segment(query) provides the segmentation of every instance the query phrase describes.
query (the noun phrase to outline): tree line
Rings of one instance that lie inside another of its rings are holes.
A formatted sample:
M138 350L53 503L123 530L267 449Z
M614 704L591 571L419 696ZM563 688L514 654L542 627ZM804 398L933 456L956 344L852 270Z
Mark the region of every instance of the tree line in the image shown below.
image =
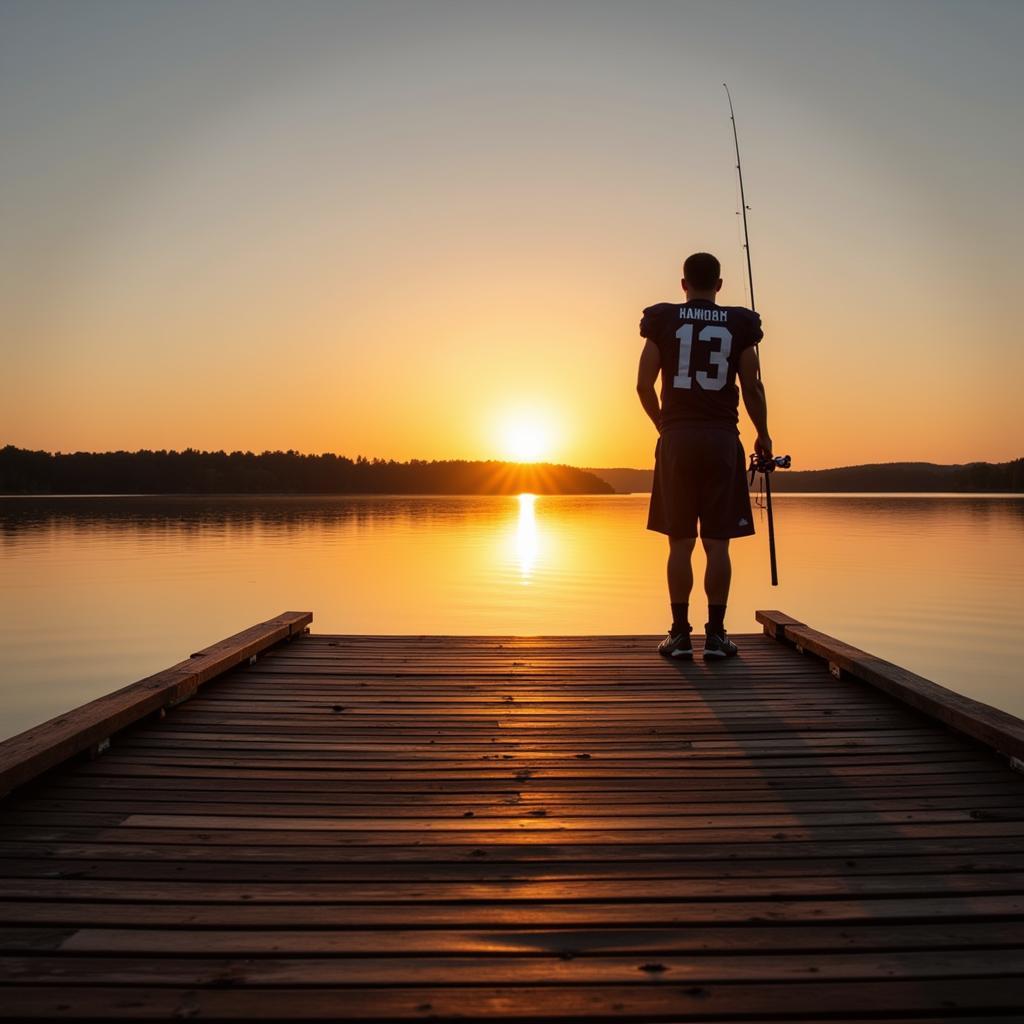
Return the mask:
M329 454L302 454L296 451L236 452L183 450L54 453L21 449L9 444L0 450L0 493L15 494L514 494L524 492L555 494L589 494L614 493L613 487L590 472L564 465L455 460L434 461L412 460L406 462Z
M928 463L900 463L865 465L813 471L786 470L774 473L772 484L778 491L827 492L889 492L1024 493L1024 458L1004 463L972 463L960 465L940 465Z
M1009 462L996 464L980 462L961 465L940 465L929 463L905 463L875 464L820 470L792 470L778 471L773 474L772 488L784 492L816 492L839 493L845 492L982 493L1024 493L1024 458ZM651 490L654 471L618 468L590 470L622 492L642 492ZM758 478L754 483L755 490L761 482Z

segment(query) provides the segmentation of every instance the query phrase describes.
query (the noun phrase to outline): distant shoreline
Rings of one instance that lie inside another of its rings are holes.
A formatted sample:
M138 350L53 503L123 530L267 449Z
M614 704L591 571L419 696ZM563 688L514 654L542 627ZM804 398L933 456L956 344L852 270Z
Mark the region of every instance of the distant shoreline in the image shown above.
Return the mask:
M515 463L492 460L398 461L290 451L243 452L163 451L53 453L20 449L9 445L0 450L0 495L94 494L153 495L291 495L384 494L407 495L516 494L526 492L541 494L614 494L613 486L595 475L575 467L546 463Z
M958 465L944 465L918 462L873 464L818 470L780 470L773 473L772 490L781 493L879 493L1017 494L1024 493L1024 458L1005 463L973 463ZM588 468L589 472L608 482L617 492L648 493L651 489L654 471L628 468Z
M316 497L339 496L454 496L535 494L566 495L650 493L653 469L613 468L580 468L562 464L505 462L494 460L411 460L404 462L332 454L308 455L294 451L250 452L161 451L48 453L7 446L0 449L0 496L15 496ZM779 470L773 474L773 490L781 494L1024 494L1024 458L1009 462L948 465L917 462L874 464L818 470Z

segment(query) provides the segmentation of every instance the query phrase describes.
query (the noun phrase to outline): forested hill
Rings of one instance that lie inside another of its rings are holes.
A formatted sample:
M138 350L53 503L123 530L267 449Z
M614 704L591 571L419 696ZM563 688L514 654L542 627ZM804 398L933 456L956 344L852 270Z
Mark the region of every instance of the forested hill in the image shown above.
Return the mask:
M813 471L777 471L773 478L773 487L779 491L828 492L945 492L968 493L1003 492L1024 493L1024 458L1010 462L998 464L980 462L961 465L940 465L928 463L896 463L865 465Z
M382 494L592 494L650 491L652 471L633 469L580 469L563 465L506 463L494 461L393 461L332 455L304 455L294 451L254 453L248 452L154 451L53 454L8 446L0 449L0 493L13 494L245 494L336 494L347 493ZM987 492L1024 493L1024 458L1001 464L938 465L929 463L889 463L806 471L777 471L772 479L775 490L793 492Z
M0 449L0 494L210 494L219 493L288 494L514 494L525 492L544 494L590 494L613 493L611 485L588 472L564 465L506 463L494 461L418 461L400 462L361 458L352 459L332 454L304 455L294 451L254 453L248 452L154 451L54 454L8 446Z
M773 489L786 492L887 492L1024 493L1024 458L1012 462L997 464L980 462L961 465L940 465L928 463L900 463L876 464L811 471L789 470L775 472L773 478ZM592 473L607 481L620 492L651 491L652 470L622 469L590 469Z

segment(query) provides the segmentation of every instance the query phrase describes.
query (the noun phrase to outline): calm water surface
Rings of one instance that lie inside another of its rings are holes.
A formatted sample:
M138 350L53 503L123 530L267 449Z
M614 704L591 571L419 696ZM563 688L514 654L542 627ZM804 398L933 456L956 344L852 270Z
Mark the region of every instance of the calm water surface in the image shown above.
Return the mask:
M312 610L317 632L560 634L663 632L669 621L664 586L664 539L644 530L647 495L586 497L0 498L0 734L9 735L181 659L196 649L286 609ZM765 533L734 543L734 585L728 624L733 632L755 631L754 609L773 607L980 700L1024 716L1020 669L1024 614L1024 499L997 497L784 495L777 500L781 586L769 587ZM703 603L698 601L692 621L703 623Z

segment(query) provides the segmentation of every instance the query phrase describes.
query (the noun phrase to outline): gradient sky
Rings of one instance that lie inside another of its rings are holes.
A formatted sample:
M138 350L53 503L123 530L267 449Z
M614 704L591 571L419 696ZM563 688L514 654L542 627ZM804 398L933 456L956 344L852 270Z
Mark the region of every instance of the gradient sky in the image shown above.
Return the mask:
M538 425L548 442L545 457L582 465L651 465L655 439L633 393L641 307L676 297L682 257L703 248L722 256L726 302L746 303L730 128L721 81L731 84L744 152L757 299L766 325L762 356L776 446L805 468L891 460L1002 460L1024 455L1019 389L1024 369L1016 296L1021 288L1024 4L1017 2L552 2L343 2L0 0L0 442L53 450L129 448L291 448L399 458L504 457L510 422Z

